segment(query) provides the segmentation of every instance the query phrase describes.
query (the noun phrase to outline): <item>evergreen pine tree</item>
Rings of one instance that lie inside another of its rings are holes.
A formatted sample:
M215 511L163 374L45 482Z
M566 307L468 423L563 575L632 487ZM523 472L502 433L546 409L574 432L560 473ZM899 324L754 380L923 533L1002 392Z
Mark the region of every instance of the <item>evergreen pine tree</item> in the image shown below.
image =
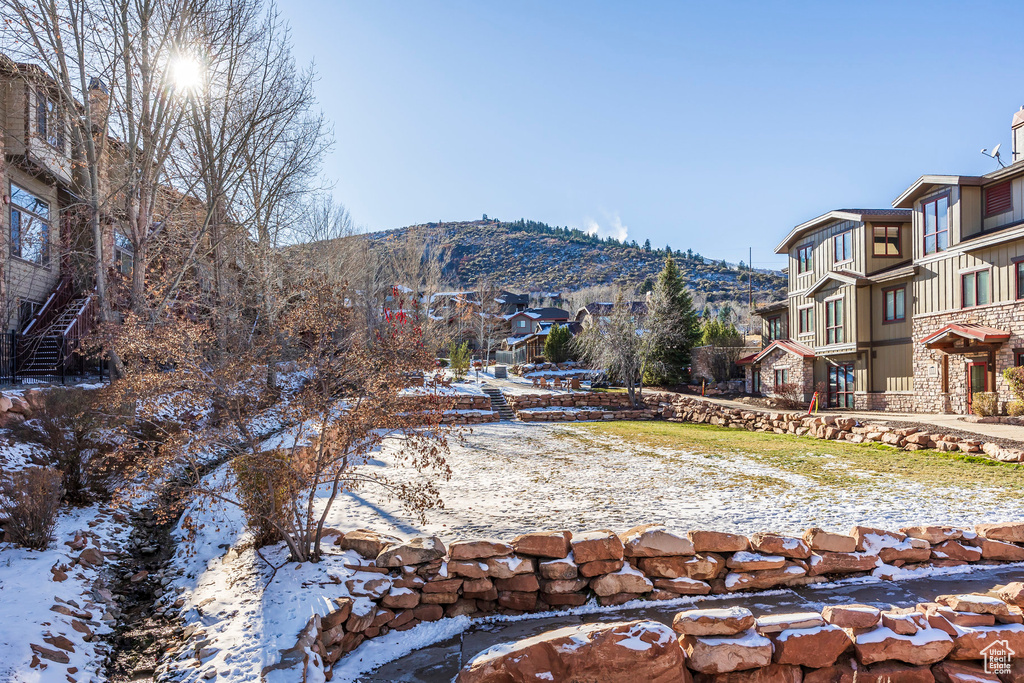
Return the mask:
M553 324L550 329L546 338L544 348L545 359L551 363L561 363L569 360L570 348L572 340L572 335L567 326L562 326L557 324Z
M691 350L700 338L700 325L698 316L694 309L691 296L685 285L683 278L673 258L668 256L655 284L649 305L649 333L654 335L655 358L645 381L649 384L669 385L682 383L688 379L688 370L691 360Z

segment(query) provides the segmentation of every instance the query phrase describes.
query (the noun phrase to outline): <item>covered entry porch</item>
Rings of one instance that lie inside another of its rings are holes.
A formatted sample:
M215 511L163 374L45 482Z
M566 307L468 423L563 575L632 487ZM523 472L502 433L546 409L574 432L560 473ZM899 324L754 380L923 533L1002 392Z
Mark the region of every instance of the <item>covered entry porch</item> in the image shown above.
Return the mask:
M1010 339L1011 332L987 326L969 323L950 323L921 339L920 343L928 349L942 353L939 371L945 411L968 415L973 410L973 396L978 393L996 392L997 383L997 351Z

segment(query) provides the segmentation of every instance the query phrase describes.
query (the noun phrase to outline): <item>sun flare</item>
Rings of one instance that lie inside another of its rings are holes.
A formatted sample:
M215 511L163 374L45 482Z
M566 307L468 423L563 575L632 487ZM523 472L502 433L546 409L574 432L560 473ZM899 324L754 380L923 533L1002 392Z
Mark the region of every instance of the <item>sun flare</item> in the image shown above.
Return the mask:
M191 56L183 55L173 58L170 64L170 70L173 83L176 89L188 92L198 89L202 85L203 79L203 71L202 66L198 59Z

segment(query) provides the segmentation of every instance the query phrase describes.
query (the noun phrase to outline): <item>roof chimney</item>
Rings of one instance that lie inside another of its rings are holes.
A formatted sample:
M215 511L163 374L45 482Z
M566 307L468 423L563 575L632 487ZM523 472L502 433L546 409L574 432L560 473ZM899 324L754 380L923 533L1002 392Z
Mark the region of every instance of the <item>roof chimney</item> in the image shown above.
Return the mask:
M103 129L106 124L106 119L108 115L109 101L109 97L107 87L101 78L96 77L92 77L89 84L88 93L91 116L94 128Z
M1024 106L1021 106L1020 110L1015 113L1012 120L1011 128L1012 150L1012 162L1016 162L1024 160Z

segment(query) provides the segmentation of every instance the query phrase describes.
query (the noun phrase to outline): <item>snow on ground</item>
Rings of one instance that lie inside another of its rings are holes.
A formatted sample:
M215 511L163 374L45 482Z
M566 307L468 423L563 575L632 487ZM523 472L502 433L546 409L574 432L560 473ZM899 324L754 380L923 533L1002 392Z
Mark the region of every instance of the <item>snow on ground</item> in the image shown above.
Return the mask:
M111 569L111 559L102 567L87 568L81 565L67 569L81 551L74 551L64 542L72 540L77 532L87 532L91 547L101 538L99 547L105 551L115 549L129 537L130 525L114 521L109 512L91 507L66 511L59 517L54 540L49 549L41 552L15 548L11 543L0 543L0 604L3 608L0 623L0 681L17 681L21 683L40 683L75 680L80 683L106 680L102 676L104 654L101 642L76 629L71 624L76 621L98 636L111 632L109 625L102 620L107 608L103 604L101 572ZM64 664L41 658L34 667L32 644L65 654L70 661ZM66 581L55 581L50 568L62 566L66 568ZM50 610L54 606L70 615Z
M474 426L462 445L452 442L452 480L439 484L446 509L429 513L426 525L418 524L378 491L369 488L346 494L331 513L327 524L343 530L364 527L404 536L430 532L450 541L461 536L490 536L505 538L539 528L566 528L572 530L610 528L621 531L642 523L661 523L682 530L699 528L748 534L758 531L800 532L811 526L844 531L857 524L893 529L920 523L966 525L982 522L1024 518L1024 500L999 488L937 487L895 477L856 472L838 458L834 466L860 482L833 488L737 452L707 455L686 452L684 443L677 449L644 449L614 438L585 442L560 437L580 427L539 423L500 423ZM409 471L389 468L397 442L392 440L369 466L395 469L387 474L398 479L412 476Z
M446 509L429 513L427 524L419 525L397 505L371 489L348 493L332 514L327 525L343 530L366 527L404 536L435 532L448 542L462 536L506 537L536 528L625 529L641 523L662 522L680 529L700 528L749 533L762 530L798 532L812 525L844 530L857 523L890 528L916 523L972 524L983 521L1024 517L1024 503L997 490L941 489L865 474L860 485L830 488L736 452L710 457L672 449L645 452L613 438L586 444L561 437L577 427L565 425L502 423L473 427L462 444L452 443L452 480L441 485ZM348 596L360 572L346 566L365 562L351 552L343 553L327 542L325 559L319 564L282 564L287 554L283 544L264 549L264 556L281 569L275 573L247 547L242 515L230 504L210 503L190 508L177 535L184 540L187 526L195 529L195 540L180 544L171 568L180 572L167 599L184 598L182 617L204 642L201 661L196 659L195 641L183 649L171 666L184 682L199 683L216 671L216 679L228 683L256 680L264 668L277 662L282 650L290 649L313 614L332 611L334 598ZM424 624L369 641L335 667L334 680L347 682L411 651L446 639L479 622L463 617ZM391 477L400 479L409 472L388 466L400 442L391 439L367 467L387 468ZM221 482L230 470L224 465L207 477L209 486ZM568 612L578 614L607 610L593 603ZM484 621L538 618L552 613L515 617L493 616ZM690 596L663 604L683 606L701 598ZM974 571L967 567L933 571L941 574ZM919 570L897 578L927 575ZM879 581L870 576L852 581Z

